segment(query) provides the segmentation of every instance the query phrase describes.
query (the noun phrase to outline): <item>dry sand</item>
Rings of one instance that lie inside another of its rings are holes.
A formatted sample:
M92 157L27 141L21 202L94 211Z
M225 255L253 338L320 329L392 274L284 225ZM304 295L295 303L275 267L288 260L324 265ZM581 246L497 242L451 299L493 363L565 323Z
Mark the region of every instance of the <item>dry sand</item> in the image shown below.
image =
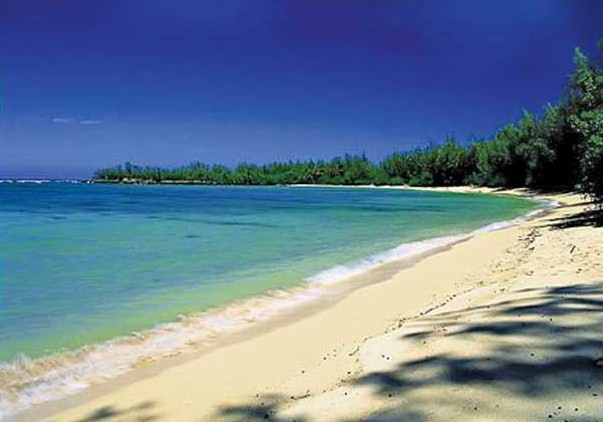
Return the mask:
M397 421L508 421L559 420L603 421L603 231L583 212L588 205L577 195L554 195L562 206L547 214L506 229L484 233L425 258L411 266L390 265L373 272L372 277L383 280L355 289L332 303L306 311L303 316L284 318L254 336L248 336L186 361L160 368L133 382L115 384L56 403L44 405L22 414L16 420L81 421L247 421L251 420L344 421L386 420Z

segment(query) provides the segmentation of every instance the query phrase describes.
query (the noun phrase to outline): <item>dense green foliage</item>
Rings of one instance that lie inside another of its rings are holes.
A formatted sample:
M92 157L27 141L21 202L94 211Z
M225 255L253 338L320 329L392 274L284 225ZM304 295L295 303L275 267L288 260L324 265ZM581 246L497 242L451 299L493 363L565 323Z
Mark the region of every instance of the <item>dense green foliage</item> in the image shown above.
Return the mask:
M567 96L556 106L549 105L540 116L526 112L518 122L504 127L491 139L474 142L465 146L450 138L441 145L392 154L376 165L372 163L364 155L339 157L329 161L317 161L274 163L260 166L244 163L232 169L219 165L210 165L198 162L175 169L141 167L127 163L123 166L98 170L93 177L101 181L172 182L189 182L213 184L269 185L280 184L343 184L347 185L368 184L403 184L427 186L446 186L466 184L491 186L576 189L591 196L601 203L603 199L603 68L588 59L576 48L575 57L576 68L571 77Z

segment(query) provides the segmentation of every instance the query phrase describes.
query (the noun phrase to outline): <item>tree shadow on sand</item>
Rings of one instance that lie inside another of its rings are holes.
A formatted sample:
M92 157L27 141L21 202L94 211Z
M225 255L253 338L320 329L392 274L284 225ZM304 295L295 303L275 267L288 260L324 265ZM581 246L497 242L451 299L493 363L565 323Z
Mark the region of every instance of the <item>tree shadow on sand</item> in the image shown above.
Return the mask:
M523 400L541 399L540 404L567 394L578 394L591 399L593 405L599 404L603 415L603 369L597 366L598 360L603 354L603 284L539 289L528 289L517 292L520 297L486 306L474 307L454 312L438 314L426 319L427 329L415 331L402 337L401 341L422 343L435 338L449 337L461 343L455 353L441 352L400 364L395 369L367 374L354 382L370 386L377 395L402 395L407 391L440 385L472 392L488 389L501 397L517 397ZM559 416L567 403L563 402L550 409L543 409L542 419ZM573 408L572 420L596 420L594 415L583 414L578 406ZM464 323L468 316L480 322ZM477 350L478 342L489 347ZM461 405L463 401L456 401L451 407ZM421 406L420 400L409 406ZM504 408L488 410L502 412ZM387 420L385 414L377 420Z
M153 413L153 409L155 406L154 402L147 401L130 407L120 409L113 406L108 406L102 407L94 411L80 419L75 420L72 422L98 422L123 420L124 421L149 422L159 420L159 415Z
M230 406L221 408L216 416L219 420L227 420L233 422L261 421L282 422L286 421L291 422L305 422L308 420L303 417L289 418L283 418L279 417L279 413L287 402L286 397L280 394L268 394L259 396L256 403L252 403L234 406Z
M382 411L354 419L338 418L343 421L410 421L433 420L444 420L446 414L454 420L532 420L603 421L603 282L562 287L524 289L511 292L508 300L447 312L438 312L405 324L402 337L393 337L393 342L404 346L393 361L399 362L349 380L345 385L352 392L361 390L380 403ZM284 394L258 398L268 408L252 403L243 406L222 408L217 416L220 420L237 421L262 420L289 421L321 420L316 415L312 418L302 415L296 418L279 416L282 409L295 403ZM422 347L424 352L411 354Z
M550 219L551 223L549 226L556 229L563 229L588 226L595 227L599 227L603 226L603 208L594 208L573 215L569 217Z

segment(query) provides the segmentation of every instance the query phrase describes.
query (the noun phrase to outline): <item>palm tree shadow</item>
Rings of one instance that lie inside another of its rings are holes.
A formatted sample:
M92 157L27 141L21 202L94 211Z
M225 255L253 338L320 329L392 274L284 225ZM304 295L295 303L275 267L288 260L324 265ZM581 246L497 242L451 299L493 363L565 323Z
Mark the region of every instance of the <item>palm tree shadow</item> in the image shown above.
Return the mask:
M305 422L307 419L300 417L291 419L279 417L278 413L283 409L286 399L284 395L280 394L266 394L257 397L256 403L249 403L240 405L226 406L219 409L216 419L234 422L263 421L278 422L282 422L286 421L291 422Z
M435 315L425 329L402 336L400 341L415 343L442 337L433 327L433 323L448 328L445 336L460 342L467 351L479 343L491 345L487 350L458 354L444 352L401 363L395 369L367 374L354 381L358 385L370 385L376 395L384 396L399 395L429 387L447 387L469 391L479 391L487 388L503 397L514 397L545 403L564 394L577 395L591 399L594 408L598 406L598 414L578 413L580 421L596 420L603 412L603 370L600 366L603 355L603 283L551 288L522 290L520 299L500 302L493 305L476 307ZM542 419L560 412L565 404L558 404L558 409L543 409ZM462 319L472 316L480 322L465 324ZM416 402L409 410L416 411L427 408ZM374 420L396 420L377 413ZM410 406L406 403L398 409L402 412ZM395 409L389 409L389 413L396 415ZM576 406L575 413L581 412Z
M142 422L152 422L160 419L159 415L153 412L153 408L155 407L155 403L150 401L146 401L136 405L126 408L119 409L114 406L104 406L94 411L80 419L75 420L72 422L100 422L120 420L124 420Z
M415 327L399 338L407 350L415 350L424 343L448 338L457 348L435 348L433 352L411 359L401 355L398 364L348 380L347 387L369 390L371 395L388 405L382 410L358 419L340 419L348 421L418 421L430 419L435 408L443 414L453 414L460 410L486 416L494 414L507 420L516 420L517 414L510 404L513 399L531 403L538 413L525 417L541 420L556 417L569 420L598 421L603 413L603 299L603 282L562 287L523 289L512 293L511 299L484 306L469 307L458 311L437 313L417 321ZM264 406L253 404L221 408L217 419L232 421L263 420L282 421L295 419L279 417L286 394L258 398ZM471 405L472 395L487 390L499 403L489 402ZM425 399L432 391L445 392L442 397ZM300 417L296 420L321 420L318 418ZM446 327L446 332L433 327Z
M555 229L563 229L581 227L589 226L594 227L603 227L603 208L598 207L594 209L588 210L572 215L569 217L550 219L552 223L547 225Z

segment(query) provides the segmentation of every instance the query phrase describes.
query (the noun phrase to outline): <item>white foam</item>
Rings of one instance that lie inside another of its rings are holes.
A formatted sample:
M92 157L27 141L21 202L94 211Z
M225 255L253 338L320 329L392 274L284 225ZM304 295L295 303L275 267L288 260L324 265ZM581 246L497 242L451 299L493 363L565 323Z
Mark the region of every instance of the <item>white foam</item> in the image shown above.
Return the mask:
M13 183L22 184L34 184L55 183L64 183L81 184L83 181L76 179L0 179L0 183L9 183L9 184Z
M467 234L462 235L439 237L421 241L402 244L392 249L375 254L368 258L349 265L340 265L324 271L305 280L311 284L330 284L343 281L357 275L361 274L384 264L403 259L409 259L439 248L446 246L464 239L470 235Z
M237 332L256 322L266 320L285 310L316 299L320 294L319 288L306 287L272 293L240 301L220 310L184 317L180 321L160 325L153 329L114 339L104 343L86 347L74 352L55 355L37 359L30 359L25 356L21 356L10 363L0 363L0 419L4 418L39 404L75 394L91 386L126 373L141 363L188 352L213 344L220 335Z
M319 273L305 280L312 284L330 284L343 281L387 263L403 259L414 258L421 255L450 245L463 240L480 233L498 230L515 225L544 211L559 206L559 202L540 200L539 202L542 207L532 211L523 216L510 220L494 222L468 233L456 235L433 238L421 241L400 244L395 248L377 253L366 259L350 264L337 266Z
M352 264L337 266L308 278L305 286L283 291L276 291L236 302L224 308L194 315L181 317L180 321L162 324L153 329L108 341L104 343L85 347L74 352L33 359L22 356L10 363L0 363L0 419L27 409L35 405L72 395L94 385L121 375L135 368L138 364L192 351L212 344L223 334L237 332L257 322L267 320L289 309L314 300L324 294L327 285L343 281L389 262L416 257L484 232L496 230L516 224L544 210L539 209L514 220L493 223L469 233L435 238L403 244ZM559 206L550 201L544 208Z
M46 179L18 179L20 180L15 180L16 183L23 184L38 184L49 183L53 181Z
M541 213L559 206L559 202L555 201L543 200L539 200L537 201L542 207L534 210L524 215L511 220L497 222L491 223L483 227L472 232L472 235L486 232L493 231L513 226L518 224Z

